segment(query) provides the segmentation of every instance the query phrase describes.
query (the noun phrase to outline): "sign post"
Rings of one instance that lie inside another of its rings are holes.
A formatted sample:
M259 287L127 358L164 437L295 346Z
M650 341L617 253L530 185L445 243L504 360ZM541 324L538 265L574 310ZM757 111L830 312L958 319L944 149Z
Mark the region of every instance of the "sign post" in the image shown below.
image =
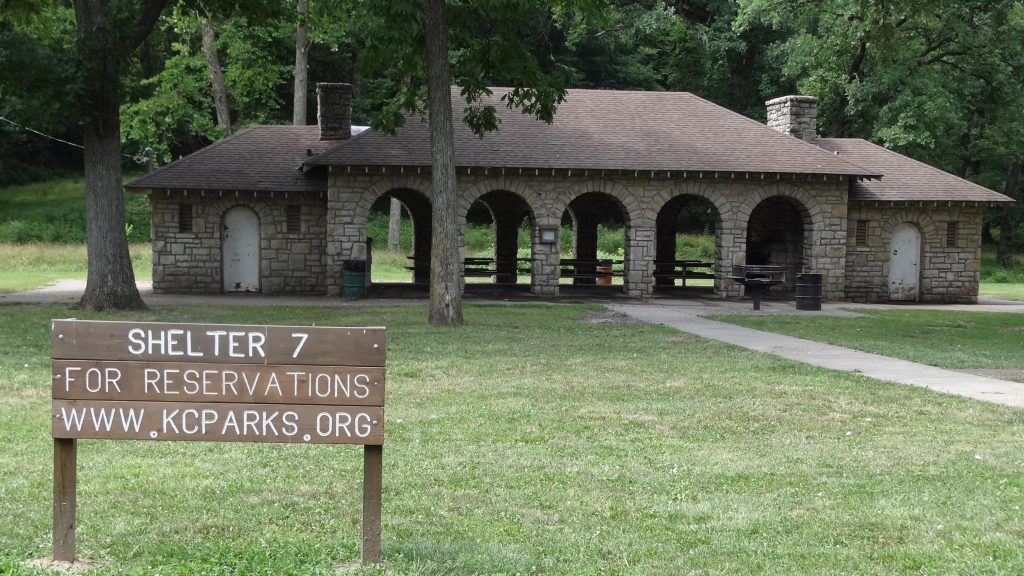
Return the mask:
M381 504L386 337L384 328L302 327L55 320L52 324L52 434L54 438L54 560L73 562L75 553L76 439L110 439L348 444L364 445L362 564L379 563L381 555Z

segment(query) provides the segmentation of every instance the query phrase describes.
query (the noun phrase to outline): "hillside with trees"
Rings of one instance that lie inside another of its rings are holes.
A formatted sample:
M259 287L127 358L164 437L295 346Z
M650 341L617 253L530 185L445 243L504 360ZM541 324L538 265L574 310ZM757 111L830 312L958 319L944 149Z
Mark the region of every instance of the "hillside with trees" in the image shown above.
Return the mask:
M465 88L466 102L453 102L454 119L468 121L481 132L499 128L491 112L472 103L489 85L523 86L517 106L543 120L557 119L557 105L567 87L688 91L763 122L765 100L796 92L820 98L820 131L823 136L862 137L1019 199L1024 141L1024 1L943 0L779 2L775 0L544 2L524 5L487 1L448 3L446 20L451 82ZM418 51L423 42L424 14L421 2L359 3L346 0L174 1L121 0L107 3L105 20L85 9L96 2L6 0L0 20L0 185L37 180L82 168L81 150L41 136L27 128L73 143L88 142L97 102L117 101L122 163L130 166L150 147L157 163L165 163L255 123L315 122L316 109L309 105L315 81L351 82L356 87L354 122L392 130L404 112L425 110L427 69ZM1024 239L1022 207L994 208L986 220L986 239L997 244L1000 261L1007 265ZM100 34L92 38L82 30L94 24ZM96 54L117 53L109 62Z

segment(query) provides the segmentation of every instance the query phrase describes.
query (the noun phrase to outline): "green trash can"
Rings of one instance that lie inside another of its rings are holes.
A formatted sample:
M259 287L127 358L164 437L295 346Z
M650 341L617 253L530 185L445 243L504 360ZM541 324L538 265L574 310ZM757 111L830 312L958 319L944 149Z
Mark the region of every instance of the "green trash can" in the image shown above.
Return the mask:
M349 299L363 298L366 294L366 261L358 260L347 260L342 263L343 280L342 289L342 297Z

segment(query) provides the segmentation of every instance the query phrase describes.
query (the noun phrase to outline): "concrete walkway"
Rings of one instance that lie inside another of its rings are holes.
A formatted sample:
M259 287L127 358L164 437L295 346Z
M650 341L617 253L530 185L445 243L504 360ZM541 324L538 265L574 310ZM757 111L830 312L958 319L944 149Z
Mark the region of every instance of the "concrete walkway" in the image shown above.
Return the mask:
M692 299L660 299L645 303L624 303L608 300L587 299L592 302L601 302L610 309L644 322L664 325L704 337L826 368L856 373L877 379L924 387L941 392L1017 407L1024 407L1024 384L942 369L845 348L708 320L705 315L750 312L750 300ZM300 306L334 308L407 305L425 305L425 299L373 299L349 300L333 297L311 296L267 296L256 294L208 295L154 294L149 283L139 281L139 289L146 302L153 305ZM982 300L976 305L871 305L844 303L825 304L821 311L807 312L797 311L791 301L763 301L761 314L857 316L847 309L865 308L898 309L933 309L1024 314L1024 302ZM62 280L50 286L20 293L0 294L0 303L45 304L75 304L84 292L86 282L79 280ZM558 300L541 300L526 298L519 302L557 304ZM473 299L473 303L490 303L485 299ZM493 303L510 304L509 300L494 300Z
M609 309L643 322L668 326L703 337L825 368L859 374L880 380L927 388L940 392L1016 407L1024 407L1024 384L958 372L841 347L743 327L707 319L703 315L736 312L740 311L736 304L745 303L744 310L750 312L749 302L709 303L703 305L696 301L689 301L685 304L658 303L636 304L608 304ZM794 313L793 304L771 303L763 309L765 313ZM1024 302L986 305L1008 312L1017 313L1024 311ZM809 313L839 315L842 311L827 305L822 311ZM979 310L977 304L970 309Z

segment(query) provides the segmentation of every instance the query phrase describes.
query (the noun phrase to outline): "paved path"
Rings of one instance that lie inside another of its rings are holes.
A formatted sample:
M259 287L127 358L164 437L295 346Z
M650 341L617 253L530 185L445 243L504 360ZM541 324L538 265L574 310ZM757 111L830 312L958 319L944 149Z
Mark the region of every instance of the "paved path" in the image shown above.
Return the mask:
M708 320L704 316L714 314L750 312L749 300L692 299L664 299L646 303L628 304L604 301L608 308L645 322L665 325L704 337L826 368L862 374L876 379L929 388L938 391L1013 406L1024 407L1024 384L947 370L878 355ZM140 281L139 289L147 303L155 305L199 304L229 306L299 306L340 308L385 305L424 305L425 299L373 299L351 300L318 296L267 296L256 294L213 295L153 294L151 284ZM762 314L796 314L854 316L858 314L841 308L879 308L960 310L982 312L1024 313L1024 302L984 300L974 305L864 305L845 303L825 304L822 311L808 312L796 311L792 302L766 301L762 304ZM0 294L0 303L53 304L72 304L78 301L85 288L85 281L63 280L50 286L20 293ZM533 303L557 303L553 301L526 299ZM473 300L483 304L489 300ZM504 305L509 301L496 300Z
M707 319L702 315L740 311L732 301L726 304L701 305L698 301L687 304L610 304L607 308L644 322L668 326L703 337L825 368L861 374L875 379L928 388L937 391L1017 407L1024 407L1024 384L947 370L879 355L743 327ZM768 313L786 313L785 309L792 310L792 304L772 303L764 310ZM1000 307L1002 311L1021 313L1024 307L1020 302ZM832 306L826 306L824 310L812 314L835 314L839 311Z

